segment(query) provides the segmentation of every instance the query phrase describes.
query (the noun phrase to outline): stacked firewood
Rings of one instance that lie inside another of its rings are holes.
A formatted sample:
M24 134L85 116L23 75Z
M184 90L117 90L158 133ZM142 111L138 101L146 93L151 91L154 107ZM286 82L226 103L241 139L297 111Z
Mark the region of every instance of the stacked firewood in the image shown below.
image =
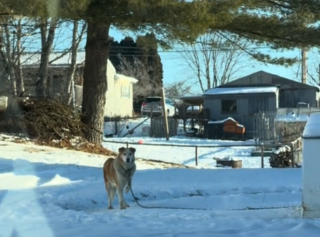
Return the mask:
M272 150L269 160L271 168L278 168L293 167L293 156L290 147L285 145Z

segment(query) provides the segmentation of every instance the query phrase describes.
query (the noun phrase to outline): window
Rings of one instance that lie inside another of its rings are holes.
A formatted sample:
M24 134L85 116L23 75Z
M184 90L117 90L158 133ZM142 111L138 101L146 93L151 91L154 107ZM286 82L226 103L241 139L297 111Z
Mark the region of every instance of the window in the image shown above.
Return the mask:
M222 112L226 112L228 113L233 112L237 112L237 100L221 100L221 107Z
M130 88L131 90L130 85L122 85L121 88L121 97L130 98Z

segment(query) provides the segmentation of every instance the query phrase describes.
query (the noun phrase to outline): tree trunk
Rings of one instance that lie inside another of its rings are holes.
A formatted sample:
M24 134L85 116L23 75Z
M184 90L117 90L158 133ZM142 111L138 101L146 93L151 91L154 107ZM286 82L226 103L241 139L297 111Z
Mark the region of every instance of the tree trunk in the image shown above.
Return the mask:
M70 73L68 80L67 97L67 102L69 106L72 102L73 109L75 106L75 98L74 77L76 69L77 63L77 52L79 47L79 43L81 42L83 34L84 34L86 28L86 24L84 24L81 30L81 32L78 39L78 27L79 23L76 19L74 22L72 41L72 47Z
M78 48L77 41L78 23L77 19L76 21L75 19L73 26L72 45L71 59L70 74L68 80L67 97L67 101L68 105L70 105L72 101L73 105L73 109L75 107L74 104L75 104L74 97L73 88L74 90L74 76L76 67L77 57L77 52Z
M42 44L41 59L40 63L39 76L36 82L36 95L39 97L46 97L47 95L47 79L48 75L49 59L52 48L56 26L57 26L57 22L55 19L51 19L47 38L46 35L46 23L41 24L41 38Z
M12 59L11 48L10 39L10 35L8 27L8 25L4 25L5 32L6 36L6 54L8 66L8 68L10 79L12 90L12 92L13 96L17 96L17 92L16 79L15 75L13 62Z
M102 140L102 135L104 111L106 100L105 94L107 90L107 62L109 54L109 49L111 41L109 38L109 32L110 24L103 22L96 22L88 21L86 51L84 73L83 97L82 106L82 122L88 126L88 130L84 132L85 137L90 143L101 144Z
M17 47L16 45L17 51L17 66L16 70L17 82L17 86L18 96L23 96L25 91L23 73L22 71L21 58L22 51L21 46L22 29L21 22L21 18L18 22L17 35Z

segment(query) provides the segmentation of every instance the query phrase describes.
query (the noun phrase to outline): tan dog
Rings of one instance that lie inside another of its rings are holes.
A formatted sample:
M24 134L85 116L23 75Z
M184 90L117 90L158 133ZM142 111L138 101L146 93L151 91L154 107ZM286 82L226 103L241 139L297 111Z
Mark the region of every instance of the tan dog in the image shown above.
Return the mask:
M135 149L131 147L127 148L121 147L119 149L119 153L116 158L110 158L105 162L103 167L103 171L105 186L108 196L108 209L113 209L112 202L114 198L115 193L117 190L120 209L124 209L129 206L125 201L123 195L123 191L126 186L126 193L130 191L131 187L131 180L136 170L135 159Z

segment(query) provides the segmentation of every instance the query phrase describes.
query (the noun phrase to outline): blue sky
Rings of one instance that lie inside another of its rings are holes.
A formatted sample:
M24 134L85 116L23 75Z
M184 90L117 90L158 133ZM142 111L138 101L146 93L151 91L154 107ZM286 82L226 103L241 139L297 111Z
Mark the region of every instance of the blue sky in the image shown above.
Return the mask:
M194 93L199 92L198 87L195 83L195 78L192 74L191 70L188 70L188 68L184 58L182 57L180 53L172 52L169 51L159 52L162 61L164 74L163 81L164 85L167 85L175 81L188 80L189 84L195 84L194 87L195 88ZM291 67L278 66L278 65L265 64L252 60L251 62L251 66L244 69L236 74L236 78L239 78L248 75L257 71L261 70L294 80L299 81L301 76L300 71L300 66L301 65L297 64ZM301 53L300 50L294 50L292 51L288 51L273 53L270 55L285 56L296 57L300 58ZM114 29L111 29L110 34L115 40L120 41L125 37L126 33L123 33ZM316 63L313 63L317 57L317 53L311 52L309 54L309 72L312 72L315 67ZM160 48L159 51L163 51ZM264 53L267 53L267 49ZM126 34L129 35L129 33Z
M189 69L185 60L180 53L169 51L163 51L162 49L158 49L163 66L163 82L165 86L176 81L183 81L187 80L187 84L193 85L193 93L201 93L195 77L190 69ZM239 78L261 70L294 80L299 81L301 76L300 71L300 65L298 64L291 67L287 67L274 65L267 65L256 61L252 59L248 63L251 65L236 73L235 78ZM69 25L67 31L61 29L61 35L57 31L55 42L56 46L55 49L60 50L69 46L71 42L72 30L72 25ZM316 49L313 52L309 52L308 69L310 73L317 77L318 73L314 70L318 67L320 60L319 54ZM119 31L112 27L109 33L116 41L121 41L126 36L130 36L136 38L133 33ZM296 57L300 58L301 53L298 49L293 51L288 51L276 53L272 52L271 55ZM84 39L79 47L83 49L85 45L85 41ZM264 53L268 53L268 48L262 52ZM314 84L310 79L309 84ZM35 48L39 48L38 44ZM181 46L178 46L181 50Z

